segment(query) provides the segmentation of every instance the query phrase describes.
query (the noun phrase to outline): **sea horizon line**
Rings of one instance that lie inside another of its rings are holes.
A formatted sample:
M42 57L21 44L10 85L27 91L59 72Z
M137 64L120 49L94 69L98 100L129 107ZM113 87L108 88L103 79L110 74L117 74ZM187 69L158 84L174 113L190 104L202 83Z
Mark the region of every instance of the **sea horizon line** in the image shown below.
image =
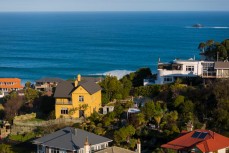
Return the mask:
M26 11L22 10L24 11L0 11L0 13L148 13L152 12L153 13L159 12L163 13L170 12L181 12L194 13L203 12L201 13L208 12L217 12L221 13L225 12L225 13L229 12L229 10L194 10L190 11L189 9L189 11L179 10L167 10L169 11L161 10L155 10L157 11L151 10L142 11L140 10L141 11L135 10L137 11L133 10L122 10L118 11L112 10L111 11L107 10L100 10L84 11L80 10L82 11L73 10L75 11L50 11L46 10L42 11L41 10L35 11L37 10L33 11Z

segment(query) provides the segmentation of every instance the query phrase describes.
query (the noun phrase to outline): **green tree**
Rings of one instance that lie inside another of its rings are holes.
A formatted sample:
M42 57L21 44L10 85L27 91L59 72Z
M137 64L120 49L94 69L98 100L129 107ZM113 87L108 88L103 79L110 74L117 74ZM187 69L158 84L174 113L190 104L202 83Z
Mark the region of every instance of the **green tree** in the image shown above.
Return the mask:
M132 87L132 82L125 76L120 80L122 84L122 98L124 99L128 97L130 93L130 91Z
M124 108L121 103L118 102L118 104L117 102L114 108L115 116L118 118L120 118L120 115L124 112Z
M12 148L10 145L5 144L1 143L3 144L0 144L0 152L3 153L13 153Z
M184 103L185 97L181 95L180 95L175 98L177 99L175 99L173 104L175 108L179 106Z
M135 72L134 75L132 82L134 88L135 87L142 86L143 84L143 79L152 77L152 74L150 69L148 68L141 68Z
M107 93L103 92L102 93L102 105L104 106L109 103L109 99L110 100Z
M204 54L208 60L217 60L218 57L218 60L223 60L227 59L228 54L229 56L228 44L228 40L229 39L225 40L221 43L216 42L213 40L208 40L206 43L200 43L198 47L199 49L203 49L203 46L205 51ZM204 45L205 44L205 47Z
M217 44L219 45L216 45L216 51L218 55L218 57L219 59L217 60L223 60L227 59L227 54L228 56L226 48L221 44Z
M206 44L203 42L201 42L198 47L198 48L201 52L205 52L205 50Z
M146 123L145 117L143 113L140 113L131 115L132 116L129 120L132 125L136 128L138 128Z
M32 102L36 99L39 98L40 94L39 95L39 91L36 90L31 88L29 88L25 90L25 97L27 101L31 103Z
M55 110L55 99L52 97L45 95L41 97L40 98L39 102L40 108L39 106L40 110L39 111L43 112L45 114L49 114L50 112Z
M121 142L125 142L129 141L130 137L134 135L136 130L135 129L132 125L127 125L129 126L123 127L117 131L114 132L114 139L117 144L120 144Z
M102 121L102 116L97 112L93 112L90 116L89 118L91 122L93 122L97 124Z
M129 142L129 148L133 149L132 150L136 147L137 141L136 139L130 139Z
M145 117L143 113L138 113L136 116L136 125L140 125L139 126L144 124L146 122Z
M26 89L31 88L31 82L27 81L25 84Z
M103 93L104 92L106 96L104 97L108 98L109 101L111 101L115 99L119 99L123 97L120 97L122 89L122 85L120 81L116 78L118 77L112 76L106 76L105 78L100 84L103 89Z
M11 122L16 115L18 115L19 111L22 106L24 102L24 101L23 97L16 95L18 94L12 93L11 93L7 99L6 103L4 103L4 107L5 117L7 120Z
M214 122L217 128L225 130L228 130L229 128L229 118L228 120L229 112L229 79L224 79L226 80L219 80L213 84L214 88L213 87L213 92L216 100L216 104L214 112L214 116L213 117L215 122Z
M178 126L177 127L177 122L179 115L178 117L178 112L176 111L173 111L166 113L163 118L163 127L162 125L163 130L167 130L170 131L166 133L169 135L174 133L178 133L180 132Z
M227 55L229 55L229 39L227 39L223 41L222 44L226 49L227 51Z
M96 126L94 130L94 133L98 135L103 135L107 132L100 126Z
M142 107L142 111L144 114L147 120L152 120L150 119L154 116L155 110L155 105L153 101L150 101L145 103L144 107Z
M161 120L164 115L164 111L162 107L161 108L161 103L160 102L156 102L154 113L153 117L157 124L158 130L160 128L160 124Z

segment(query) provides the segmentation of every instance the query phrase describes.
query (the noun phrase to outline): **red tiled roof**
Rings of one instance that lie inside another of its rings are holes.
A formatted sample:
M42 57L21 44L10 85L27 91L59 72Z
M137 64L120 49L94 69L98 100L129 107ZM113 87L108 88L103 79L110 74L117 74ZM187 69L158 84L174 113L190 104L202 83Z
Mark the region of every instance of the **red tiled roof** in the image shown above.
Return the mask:
M202 152L209 152L216 151L223 148L229 147L229 138L223 136L217 133L213 133L212 138L208 139L207 140L200 143L196 145L198 149L199 148Z
M22 81L18 78L0 78L0 82L19 82Z
M207 130L196 130L187 133L165 144L160 147L167 148L178 150L188 150L194 147L196 147L202 151L203 152L210 152L218 150L224 148L229 147L229 138L223 136L217 133ZM202 138L195 138L191 136L196 132L198 132L207 133L206 137Z
M21 84L21 80L18 78L0 78L0 88L17 88L22 89L23 87ZM12 82L15 84L4 84L6 83L10 83L8 82Z

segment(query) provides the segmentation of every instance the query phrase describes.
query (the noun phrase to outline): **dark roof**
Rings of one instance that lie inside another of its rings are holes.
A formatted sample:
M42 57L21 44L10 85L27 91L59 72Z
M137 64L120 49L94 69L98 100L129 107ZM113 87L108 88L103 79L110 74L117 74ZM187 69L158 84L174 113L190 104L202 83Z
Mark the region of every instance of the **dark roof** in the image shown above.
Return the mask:
M91 81L97 83L102 81L103 79L103 77L82 77L82 81Z
M215 62L215 69L229 69L229 62Z
M34 144L41 144L43 145L66 150L77 150L81 148L84 148L84 144L87 137L90 145L93 145L107 142L111 142L113 140L94 134L80 129L70 128L72 127L67 127L65 128L60 130L45 136L41 138L39 138L33 141Z
M56 88L54 95L54 97L63 98L71 98L71 93L74 88L74 83L71 81L63 81L59 83Z
M54 97L63 98L69 98L71 97L71 93L80 86L82 86L89 94L93 94L96 93L96 92L101 90L101 87L97 84L96 83L91 81L86 81L87 80L83 81L80 81L77 87L74 87L74 83L71 81L64 81L58 84L56 88L56 90L54 96Z
M59 78L43 78L35 81L36 82L60 82L65 81L63 79Z
M91 81L81 82L83 81L79 82L79 86L81 86L87 91L88 91L89 94L93 94L98 91L101 90L101 87L97 84Z

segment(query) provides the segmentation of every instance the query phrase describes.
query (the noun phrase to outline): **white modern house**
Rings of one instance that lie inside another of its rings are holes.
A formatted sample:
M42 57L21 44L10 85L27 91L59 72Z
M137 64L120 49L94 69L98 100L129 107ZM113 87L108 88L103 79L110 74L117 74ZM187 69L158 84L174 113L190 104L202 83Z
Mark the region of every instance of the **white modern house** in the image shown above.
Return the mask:
M157 84L163 84L170 83L174 82L177 78L188 77L196 77L198 76L204 78L210 78L214 79L215 78L229 78L229 62L227 61L211 61L195 60L191 58L191 59L186 60L182 60L176 59L171 62L167 63L158 62L157 75L157 79L153 81L153 82L146 79L144 81L144 85Z

